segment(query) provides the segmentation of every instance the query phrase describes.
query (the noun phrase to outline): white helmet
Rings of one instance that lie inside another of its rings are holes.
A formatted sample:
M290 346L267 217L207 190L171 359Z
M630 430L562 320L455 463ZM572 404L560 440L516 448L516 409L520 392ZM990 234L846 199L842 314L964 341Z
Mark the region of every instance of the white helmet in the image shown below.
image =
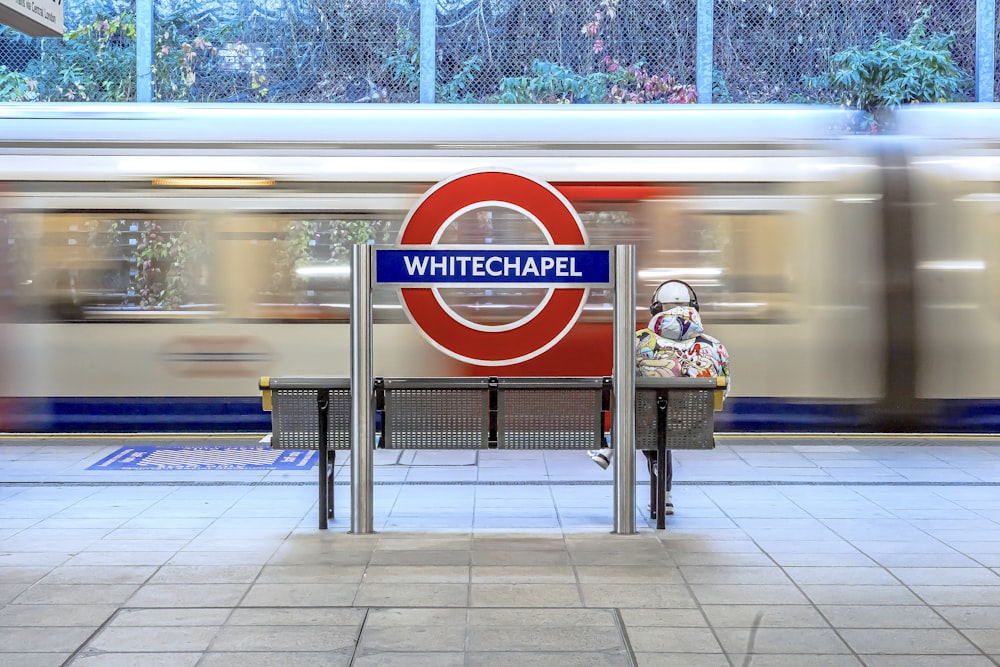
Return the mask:
M650 306L650 312L654 316L666 309L680 305L686 305L698 310L699 306L696 293L686 282L678 280L670 280L661 284L654 293Z

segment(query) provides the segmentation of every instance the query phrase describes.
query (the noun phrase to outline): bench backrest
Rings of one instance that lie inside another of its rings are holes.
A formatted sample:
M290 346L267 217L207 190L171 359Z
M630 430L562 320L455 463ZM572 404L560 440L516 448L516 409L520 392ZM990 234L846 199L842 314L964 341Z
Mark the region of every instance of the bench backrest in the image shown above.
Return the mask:
M377 446L389 449L589 449L602 446L611 408L611 379L598 377L558 378L493 378L375 378L376 425L381 436ZM724 380L687 378L636 378L636 449L656 449L658 397L666 400L666 443L668 449L709 449L714 447L714 409L720 409ZM328 448L350 450L350 378L261 378L260 388L264 391L265 409L272 410L272 447L278 449L315 449L319 448L318 396L329 391Z

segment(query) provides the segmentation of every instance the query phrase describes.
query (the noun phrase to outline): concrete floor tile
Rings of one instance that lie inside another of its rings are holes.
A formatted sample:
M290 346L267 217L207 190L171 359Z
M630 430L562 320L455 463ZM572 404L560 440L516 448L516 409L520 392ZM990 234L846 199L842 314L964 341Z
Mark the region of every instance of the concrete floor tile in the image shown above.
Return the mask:
M304 651L309 652L342 651L351 649L356 645L358 628L350 626L260 626L239 625L222 627L211 643L211 650L215 652L234 651L238 652L249 651L285 652Z
M374 652L361 655L357 655L351 663L353 667L462 667L467 664L464 653L426 652Z
M837 585L895 585L899 582L890 571L879 567L840 567L818 566L805 567L801 566L785 566L784 571L795 583L802 584Z
M986 656L978 655L970 655L952 656L944 655L918 656L907 654L901 655L865 655L859 656L868 667L994 667L997 663Z
M203 583L228 584L235 584L250 583L254 581L263 566L257 565L163 565L149 580L150 584L199 584Z
M0 628L30 626L61 626L70 627L75 626L98 627L113 615L118 607L113 604L96 605L86 604L73 605L19 604L12 604L0 608Z
M466 649L467 632L464 623L456 625L398 625L390 627L365 627L358 642L358 652L364 654L386 652L460 652Z
M128 607L202 607L235 606L248 590L249 584L146 584L137 590L128 600Z
M755 653L749 656L740 654L729 654L729 659L736 665L753 665L753 667L859 667L864 664L857 658L851 655L829 654L769 654Z
M922 628L918 629L897 629L844 628L839 631L841 636L856 653L863 654L902 654L925 655L944 654L948 655L965 654L979 654L979 650L967 639L953 629Z
M473 583L470 587L469 605L473 607L578 607L583 605L578 587L574 584L525 583L506 584Z
M622 649L622 641L616 628L599 628L583 626L547 625L545 626L473 626L468 629L467 647L470 652L579 652L583 653Z
M128 652L154 653L159 652L192 652L205 651L219 631L219 626L184 626L176 627L154 626L119 626L104 628L97 636L88 643L87 649L100 651L121 653Z
M815 628L771 628L763 627L754 632L751 628L717 628L718 638L726 652L732 654L799 654L808 655L831 654L848 654L852 651L837 635L833 629Z
M930 607L899 605L823 605L818 608L834 627L841 629L856 628L894 628L898 629L915 628L940 628L948 626L946 621Z
M701 606L703 611L713 627L730 627L747 628L756 626L766 627L828 628L830 624L822 617L817 609L810 605L779 605L737 604L713 604Z
M239 603L241 607L270 607L351 606L359 589L359 584L328 584L324 583L312 584L305 583L285 584L258 583L250 586L245 596Z
M231 612L230 608L164 608L158 609L122 608L108 624L108 627L132 627L139 626L148 627L157 626L172 627L195 626L222 626L230 616Z
M469 584L440 583L436 584L404 582L394 583L363 583L358 588L353 605L371 607L426 607L442 606L447 607L468 606L469 598Z
M138 589L138 585L128 584L38 584L26 590L14 599L15 604L73 605L84 604L119 604L124 602Z
M722 648L710 628L696 628L631 627L628 632L629 641L635 652L670 654L679 653L690 653L699 654L722 653Z
M685 581L692 584L743 584L766 585L781 585L790 584L791 580L781 568L774 566L769 567L715 566L688 565L679 567Z
M571 584L575 583L578 570L568 566L531 566L509 565L498 565L494 566L473 566L470 570L470 583L501 583L512 584L520 582L529 581L536 583L556 583Z
M691 590L701 605L726 604L773 605L794 604L810 604L808 600L797 587L790 585L717 584L691 584Z
M1000 606L966 606L938 606L931 608L959 629L991 629L1000 630Z
M455 583L468 584L470 580L470 567L462 565L422 566L393 566L371 565L364 570L363 580L365 584L398 582L403 583Z
M250 652L211 652L205 653L197 667L347 667L352 664L351 660L353 649L340 652L306 652L302 651L288 652L272 651Z
M64 565L53 569L37 583L46 585L67 584L141 584L148 580L158 569L154 566L121 565L105 566L76 566Z
M728 658L722 654L687 654L677 653L669 655L669 662L665 661L667 657L658 652L650 653L636 652L635 656L637 667L664 667L669 664L683 665L685 667L732 667Z
M199 652L183 653L160 652L150 653L129 652L125 653L110 652L90 653L85 652L77 656L70 664L74 667L134 667L138 665L145 667L196 667L203 654Z
M584 604L589 607L671 608L687 608L694 607L696 603L687 586L675 584L610 584L581 584L580 589L582 593Z
M72 652L78 649L94 631L96 627L64 627L49 626L45 627L6 627L0 635L0 663L4 663L4 656L8 653L57 653Z
M814 603L818 605L913 605L921 602L911 589L901 585L837 585L805 584L800 587L803 593Z

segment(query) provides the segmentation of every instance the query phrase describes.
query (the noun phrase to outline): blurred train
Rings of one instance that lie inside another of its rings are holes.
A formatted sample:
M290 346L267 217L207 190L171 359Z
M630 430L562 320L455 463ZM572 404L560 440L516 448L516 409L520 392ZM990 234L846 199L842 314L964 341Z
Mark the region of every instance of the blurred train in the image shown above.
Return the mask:
M1000 403L1000 190L1000 109L987 106L922 107L898 115L899 133L890 137L846 135L843 111L775 106L354 106L44 105L0 105L0 430L26 432L266 431L270 417L259 407L258 376L348 374L349 370L350 250L355 243L394 243L413 206L435 183L482 168L515 171L549 183L576 208L591 243L637 245L637 327L646 324L649 294L666 278L683 278L697 289L707 330L730 347L733 391L717 421L719 431L800 431L995 432ZM405 317L395 290L375 289L374 368L376 375L605 375L611 373L611 293L592 288L579 323L545 355L511 367L479 368L448 358L423 339ZM461 214L443 231L442 243L538 244L546 241L539 227L515 207L497 204ZM539 305L543 289L440 290L449 307L472 322L513 323Z

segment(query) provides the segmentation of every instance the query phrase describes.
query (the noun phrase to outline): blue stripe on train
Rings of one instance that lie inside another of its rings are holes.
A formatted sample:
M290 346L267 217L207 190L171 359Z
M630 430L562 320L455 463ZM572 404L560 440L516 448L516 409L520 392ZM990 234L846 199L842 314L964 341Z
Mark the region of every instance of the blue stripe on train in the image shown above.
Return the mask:
M101 397L44 399L32 398L0 399L0 432L102 432L125 433L165 432L270 432L270 413L262 411L260 397L190 397L144 398ZM716 414L716 430L722 432L850 432L879 430L873 427L870 405L842 403L826 404L773 399L733 397L728 400L724 411ZM913 430L932 432L1000 433L1000 399L994 400L951 400L929 401L922 405L919 421L915 422Z

